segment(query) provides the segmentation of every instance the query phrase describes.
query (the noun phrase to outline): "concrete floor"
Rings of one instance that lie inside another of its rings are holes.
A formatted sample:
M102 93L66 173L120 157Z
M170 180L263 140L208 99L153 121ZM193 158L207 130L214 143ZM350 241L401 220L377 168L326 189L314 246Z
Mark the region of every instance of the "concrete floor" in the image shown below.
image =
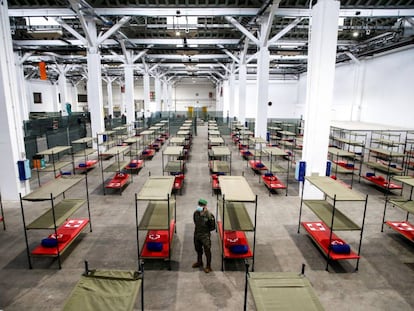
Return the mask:
M384 202L384 193L363 181L354 183L354 188L369 194L368 206L359 267L359 271L354 272L355 261L340 261L329 266L329 272L325 271L325 258L303 230L297 234L300 201L298 184L291 173L288 196L281 192L269 196L266 188L246 165L228 136L224 136L232 151L232 175L245 175L254 193L258 194L257 233L255 271L260 272L272 271L299 272L302 262L306 264L306 274L322 304L326 310L414 310L414 298L412 292L414 281L414 244L387 228L380 232ZM84 260L88 260L90 268L109 269L136 269L137 262L134 194L139 192L148 175L162 175L161 156L159 151L152 161L148 161L145 166L121 194L103 194L101 172L99 166L88 174L93 232L86 230L63 256L62 269L58 269L57 260L38 258L33 259L34 269L28 270L22 220L19 202L4 202L7 231L0 231L0 310L60 310L82 273ZM207 158L207 126L198 126L198 135L194 137L189 159L183 194L177 196L177 230L172 257L172 271L168 270L165 262L154 260L145 260L145 310L242 310L244 295L244 263L238 260L225 262L225 271L221 272L221 257L217 233L212 234L213 256L212 273L206 274L200 270L190 268L195 259L192 239L193 233L192 215L198 198L202 197L208 199L210 209L215 211L216 197L212 196ZM29 222L50 206L46 203L29 203L25 204L26 218ZM343 211L356 222L361 222L363 205L348 204ZM358 244L359 232L338 232L339 236L344 238L355 248ZM404 220L405 214L396 208L389 208L387 216L395 220ZM29 231L30 245L35 246L46 233ZM304 206L302 220L318 220L308 208ZM255 310L251 297L248 298L248 310ZM86 216L86 208L82 208L74 215ZM136 311L140 309L140 297L135 304ZM70 191L84 191L80 185Z

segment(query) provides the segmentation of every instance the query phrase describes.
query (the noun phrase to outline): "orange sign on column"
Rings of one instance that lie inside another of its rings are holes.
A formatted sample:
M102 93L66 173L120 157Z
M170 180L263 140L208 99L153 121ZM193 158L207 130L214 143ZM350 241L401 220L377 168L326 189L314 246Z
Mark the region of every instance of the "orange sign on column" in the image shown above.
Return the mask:
M43 62L39 62L39 71L40 79L43 80L47 80L47 74L46 67L46 63L42 61Z

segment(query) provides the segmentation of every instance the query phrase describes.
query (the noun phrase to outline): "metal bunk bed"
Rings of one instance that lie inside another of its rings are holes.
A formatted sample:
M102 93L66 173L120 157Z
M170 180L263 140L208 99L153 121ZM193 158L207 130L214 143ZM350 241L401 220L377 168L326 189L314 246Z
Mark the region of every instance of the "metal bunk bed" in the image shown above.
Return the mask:
M403 184L403 186L410 186L409 197L389 197L388 195L385 201L381 231L383 232L385 224L412 242L414 241L414 225L408 221L409 215L410 213L414 213L414 202L412 197L414 188L414 177L410 176L393 176L392 178L397 181ZM405 220L401 221L396 221L386 220L386 210L389 205L395 206L406 212Z
M174 176L174 185L173 189L182 193L182 189L184 184L185 168L185 163L183 155L184 153L184 146L167 146L162 153L162 160L163 176L165 172L170 174L168 175ZM168 157L165 162L164 156Z
M303 226L311 238L327 258L326 266L327 271L330 260L338 260L355 259L356 263L355 270L358 270L366 213L368 197L345 186L341 183L327 176L307 176L302 184L302 188L298 228L297 232L300 233L300 226ZM364 204L362 215L361 225L356 223L339 210L337 205L345 201L350 202L359 202ZM353 251L349 245L335 234L334 231L359 231L360 234L357 252ZM304 199L305 180L322 192L324 199ZM314 222L301 222L303 205L305 205L321 220Z
M105 151L105 155L112 158L112 157L116 158L114 162L108 166L104 168L101 161L101 169L102 183L104 195L106 195L106 189L115 189L119 190L119 194L122 195L122 190L126 185L129 181L131 175L122 171L130 162L120 158L121 154L123 156L130 148L130 146L115 146ZM106 182L104 176L104 172L115 173L115 174L110 180ZM101 159L102 162L102 156Z
M88 224L92 233L87 175L82 176L78 175L76 176L65 176L52 180L23 197L20 194L20 203L23 222L27 256L30 270L32 267L31 256L53 257L57 257L58 261L59 269L61 268L61 254L66 250L85 228ZM23 201L42 202L49 201L52 207L27 225L26 223ZM55 239L53 245L42 243L31 251L28 236L28 230L35 230L33 229L46 230L53 232L48 237L48 239ZM66 192L82 181L85 181L86 187L86 198L67 198ZM73 219L69 217L86 203L88 218L79 218ZM60 196L64 197L58 201L57 200Z
M256 235L257 201L257 195L254 194L244 176L219 176L219 181L221 189L221 197L217 202L216 213L217 224L221 245L221 253L222 257L221 270L224 271L224 259L241 259L252 258L252 272L254 270ZM254 205L254 221L252 222L246 207L246 204ZM251 246L244 232L253 232L253 241Z
M270 157L270 161L263 163L268 170L265 174L261 175L262 180L269 191L269 195L271 195L271 191L274 191L278 189L285 189L285 195L288 196L289 171L290 166L289 161L290 161L289 157L286 158L287 154L287 152L277 147L264 147L262 152ZM282 157L287 159L288 163L287 163L286 167L280 165L275 161L274 157ZM278 178L277 174L286 174L286 185Z
M168 261L168 268L171 269L171 260L172 246L176 223L176 201L171 197L174 181L174 176L150 176L146 181L139 193L135 195L136 222L137 238L137 244L139 259L162 259ZM139 201L147 201L147 205L141 218L139 212ZM141 229L147 231L142 247L140 247L140 233Z
M69 151L73 148L70 146L57 146L37 153L38 156L48 156L48 163L44 168L40 168L36 167L37 176L38 180L38 185L41 185L39 172L53 172L55 178L60 177L61 173L61 169L67 166L72 165L72 172L74 173L75 169L74 165L73 156L70 161L63 161L59 160L60 156Z

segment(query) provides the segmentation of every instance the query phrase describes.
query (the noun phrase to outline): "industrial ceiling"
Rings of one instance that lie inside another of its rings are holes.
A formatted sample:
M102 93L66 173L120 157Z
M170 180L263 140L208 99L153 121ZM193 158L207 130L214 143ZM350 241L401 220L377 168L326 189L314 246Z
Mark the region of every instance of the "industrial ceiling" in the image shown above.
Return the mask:
M49 80L57 79L59 70L52 70L59 66L65 66L65 76L74 83L86 78L87 54L91 47L90 42L97 42L101 60L103 75L122 81L124 75L123 66L134 63L136 77L141 76L145 70L174 83L188 77L216 82L227 78L230 72L236 70L242 59L246 59L249 76L255 76L257 60L254 55L259 49L265 23L270 21L268 28L268 48L270 52L270 79L297 79L300 74L306 71L311 10L316 1L300 0L117 0L57 0L8 0L8 7L14 49L24 62L25 73L28 78L38 78L37 64L41 61L47 62ZM340 0L340 13L337 52L337 62L346 62L414 44L414 0ZM90 34L91 24L96 25L97 41L93 41Z

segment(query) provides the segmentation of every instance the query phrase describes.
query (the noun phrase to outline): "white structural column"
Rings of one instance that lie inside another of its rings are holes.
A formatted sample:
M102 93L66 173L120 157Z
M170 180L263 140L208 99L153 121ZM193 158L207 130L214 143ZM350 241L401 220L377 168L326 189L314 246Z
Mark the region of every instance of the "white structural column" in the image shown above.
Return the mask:
M161 107L160 111L166 111L170 110L168 108L170 104L168 98L168 86L167 82L164 77L164 79L161 82L161 87L162 91L161 92Z
M135 120L135 115L134 94L134 65L132 64L126 64L124 68L125 82L125 104L126 120L127 124L132 124Z
M51 83L53 83L53 102L52 107L53 105L53 110L54 112L58 112L62 109L61 108L59 104L59 85L57 81Z
M89 48L87 56L88 70L87 93L89 110L91 117L91 128L92 136L96 136L96 133L102 132L105 128L104 122L103 107L102 83L101 80L101 67L100 56L99 51L93 48Z
M3 176L0 180L0 189L3 200L8 201L14 201L19 199L19 192L24 195L30 191L29 180L20 182L18 171L17 161L25 158L24 136L20 109L21 105L17 86L18 80L16 76L15 58L13 52L8 11L7 0L0 3L0 38L2 43L0 46L0 133L0 152L1 156L0 167Z
M57 70L59 74L58 83L58 88L60 96L60 105L59 110L63 112L62 113L63 116L67 116L68 114L66 110L66 104L68 101L68 95L67 80L66 76L67 68L64 67L66 66L57 65Z
M87 60L88 74L87 89L88 105L91 117L91 128L92 136L94 136L98 133L104 131L105 127L104 123L103 106L102 81L101 68L101 59L97 42L97 31L95 21L91 18L87 18L87 29L90 42L88 47Z
M235 115L236 115L235 110L235 75L233 67L229 76L229 99L229 116L232 120Z
M167 83L167 93L168 103L169 111L173 111L173 85L171 81Z
M307 86L307 93L305 113L305 125L303 151L302 158L306 163L306 176L317 174L323 177L326 173L327 157L331 117L331 110L334 82L337 39L338 27L338 20L340 5L339 1L331 0L319 0L312 10L312 25L309 46ZM313 191L312 187L305 187L308 191L304 195L311 196L318 196L317 191Z
M363 82L365 78L365 63L361 62L352 54L349 52L346 54L352 59L354 72L354 85L353 89L354 91L351 112L351 121L360 121L362 107L364 90L363 86Z
M124 114L125 112L125 85L126 84L122 83L120 85L120 96L119 108L120 114Z
M18 82L17 84L18 94L20 94L20 104L21 120L29 120L29 107L31 98L29 96L32 94L28 90L28 84L25 79L24 73L23 62L33 53L27 53L21 57L16 53L14 54L16 61L16 75Z
M223 82L221 81L216 84L216 111L223 111L224 114L224 105L222 89L223 87ZM225 115L222 116L225 117Z
M255 131L255 136L260 138L266 139L267 129L267 117L269 97L269 73L270 53L268 47L268 37L269 17L271 21L273 19L267 15L267 18L263 18L261 26L261 30L260 43L257 62L257 97Z
M155 99L156 105L155 109L157 112L161 111L161 101L162 97L161 86L161 81L159 76L157 75L156 74L154 83Z
M107 96L108 112L108 116L111 115L112 117L114 116L113 111L113 92L112 83L115 79L108 77L105 78L107 85Z
M243 124L245 123L246 105L246 91L247 71L247 66L245 62L244 62L240 65L239 70L239 114L238 112L239 117L239 121Z
M150 110L151 112L150 105L150 77L147 68L146 69L143 76L143 83L144 101L144 111Z
M77 14L86 35L85 38L72 28L61 19L57 19L61 26L82 42L83 45L87 46L88 78L87 86L88 104L91 117L91 126L92 136L95 136L97 132L102 132L105 128L104 124L103 105L102 85L101 64L100 59L99 46L114 33L127 22L129 21L130 17L124 17L117 23L104 33L100 33L98 37L95 21L93 16L86 16L79 10L78 1L70 1L72 8Z

